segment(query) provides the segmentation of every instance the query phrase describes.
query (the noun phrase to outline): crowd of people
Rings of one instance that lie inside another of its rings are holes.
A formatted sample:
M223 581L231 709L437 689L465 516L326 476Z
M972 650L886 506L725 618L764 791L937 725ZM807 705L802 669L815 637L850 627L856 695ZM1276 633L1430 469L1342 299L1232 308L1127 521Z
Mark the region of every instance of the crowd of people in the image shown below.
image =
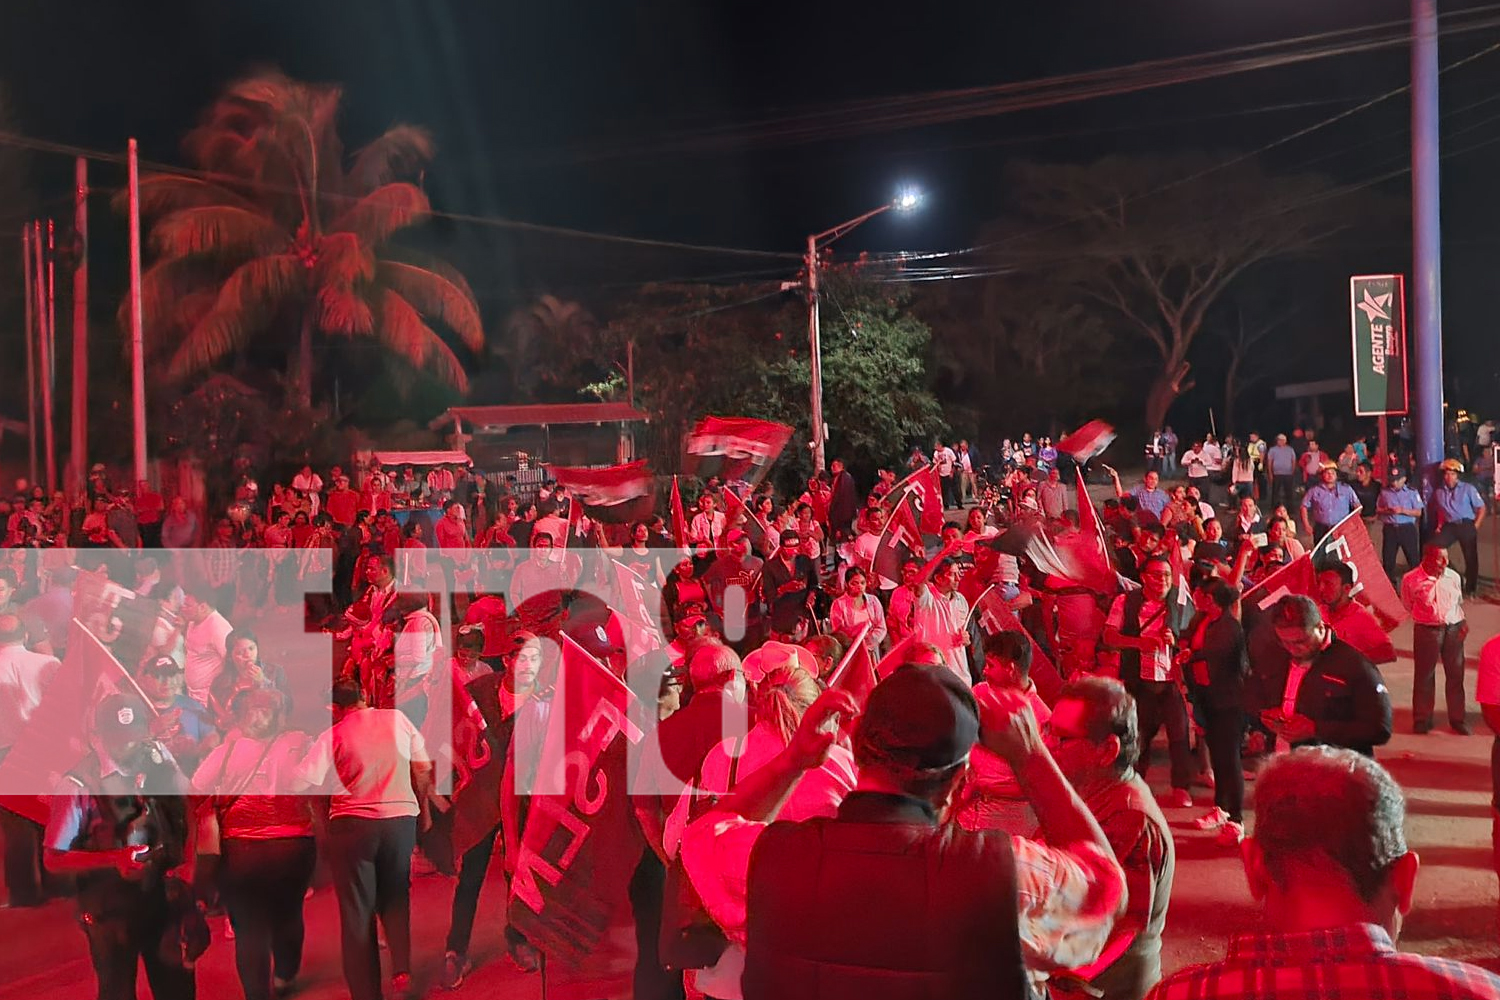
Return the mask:
M202 523L184 498L114 489L97 466L78 505L19 484L3 520L15 558L0 569L0 755L16 752L86 624L131 678L101 687L89 704L90 751L55 790L45 822L2 809L10 904L35 905L57 890L75 894L102 998L134 997L138 962L161 1000L194 996L193 960L209 945L204 913L227 912L245 997L260 1000L292 992L301 967L304 899L321 870L338 898L344 978L355 1000L414 996L409 897L414 861L457 876L440 984L463 987L482 888L498 849L509 884L533 809L523 786L557 694L561 642L572 643L629 684L672 793L633 796L633 840L588 849L629 852L629 897L594 904L628 912L639 948L623 996L715 998L1079 995L1114 1000L1239 995L1289 954L1320 983L1349 983L1350 965L1416 995L1496 996L1500 980L1465 966L1403 956L1391 944L1411 903L1417 861L1402 839L1402 794L1373 756L1392 734L1392 705L1378 665L1395 660L1387 621L1360 601L1347 563L1319 564L1314 593L1244 600L1356 510L1383 522L1385 563L1416 626L1415 730L1430 730L1441 662L1450 728L1466 734L1464 599L1478 585L1473 537L1487 507L1458 460L1445 461L1443 491L1425 505L1398 464L1374 483L1368 453L1330 459L1307 434L1178 447L1169 430L1151 440L1143 481L1128 489L1108 466L1115 496L1081 507L1072 477L1087 471L1046 437L1005 441L991 467L962 442L912 452L906 481L883 469L867 491L839 461L794 494L708 479L684 511L607 524L554 482L531 494L471 468L304 470L266 495L244 474L227 511ZM1223 967L1162 977L1160 954L1176 866L1165 809L1206 808L1191 818L1227 851L1242 848L1247 780L1257 781L1256 830L1244 851L1251 887L1275 930L1237 943ZM496 780L483 783L478 837L452 836L456 799L442 795L452 691L478 711ZM881 555L911 477L933 475L944 525L894 568ZM336 652L328 666L263 659L257 626L280 615L326 632ZM1034 537L1068 553L1098 542L1112 585L1077 579L1035 557ZM483 914L521 968L549 975L564 963L500 915ZM113 586L151 604L138 628L93 607ZM1487 720L1500 707L1500 647L1479 694ZM841 671L860 652L876 670L871 688L851 688ZM1152 791L1152 744L1164 728L1168 776ZM661 598L642 621L620 580ZM1451 544L1462 547L1467 579L1446 566ZM1435 531L1419 535L1426 505L1439 513Z

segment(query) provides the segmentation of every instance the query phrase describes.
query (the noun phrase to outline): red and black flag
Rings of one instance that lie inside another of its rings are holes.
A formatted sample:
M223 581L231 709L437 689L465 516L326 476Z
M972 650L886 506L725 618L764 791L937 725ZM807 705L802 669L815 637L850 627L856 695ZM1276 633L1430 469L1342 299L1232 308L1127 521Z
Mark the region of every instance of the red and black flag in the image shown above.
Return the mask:
M1385 573L1359 511L1354 511L1331 530L1315 547L1270 575L1245 593L1243 600L1263 610L1290 593L1316 598L1316 576L1319 571L1341 561L1350 566L1354 576L1353 594L1383 621L1400 623L1407 615L1405 608Z
M685 470L705 480L715 476L725 480L742 480L757 484L781 453L790 439L794 429L787 425L749 418L727 417L704 417L685 438Z
M645 460L597 469L558 467L551 470L557 483L568 488L590 518L603 523L625 523L649 518L653 512L655 500L653 479Z
M685 513L677 476L673 475L670 497L670 528L673 545L678 548L686 547L688 535L688 523Z
M887 498L901 498L908 486L916 492L914 502L918 513L917 522L923 534L940 535L944 522L944 507L941 489L936 469L931 465L925 465L907 476L893 487Z
M901 579L901 568L909 559L926 560L925 548L919 523L920 511L914 499L916 489L909 487L898 498L877 543L872 566L876 575L890 582L899 583Z
M755 550L766 554L777 546L771 541L771 529L765 521L747 507L733 490L725 489L722 494L726 523L732 527L740 516L744 515L743 529L748 535Z

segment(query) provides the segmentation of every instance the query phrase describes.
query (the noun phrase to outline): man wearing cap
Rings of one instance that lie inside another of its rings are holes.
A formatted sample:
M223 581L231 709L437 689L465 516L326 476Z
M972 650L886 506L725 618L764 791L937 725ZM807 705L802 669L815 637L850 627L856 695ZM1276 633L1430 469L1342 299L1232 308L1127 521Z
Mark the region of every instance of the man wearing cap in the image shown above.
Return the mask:
M752 553L750 535L739 529L731 529L727 534L728 550L717 558L704 576L709 598L715 610L725 624L726 636L731 642L756 642L760 636L764 618L760 590L764 561ZM726 603L734 601L735 615L730 615ZM731 595L731 588L738 588L738 593Z
M115 694L103 699L94 713L93 749L62 781L54 797L44 839L46 868L56 874L76 876L81 927L87 936L100 1000L135 1000L138 964L143 964L154 1000L192 1000L196 993L192 960L207 946L206 936L188 938L187 928L207 932L196 915L185 887L171 875L186 860L187 820L185 805L188 784L167 749L149 739L150 708L136 696Z
M1352 512L1360 508L1360 502L1349 484L1338 481L1338 463L1325 461L1321 465L1318 484L1307 490L1301 505L1301 518L1304 528L1310 535L1315 546L1326 534Z
M746 876L746 963L742 983L745 1000L800 998L990 997L1018 998L1030 995L1029 977L1095 962L1124 903L1124 878L1101 829L1051 758L1022 695L990 691L980 706L965 682L946 671L907 664L875 687L853 729L853 751L859 770L858 785L840 802L836 816L800 822L773 822L802 775L823 762L837 737L835 721L855 714L855 700L844 691L828 691L807 711L788 749L741 781L731 795L689 827L683 841L684 861ZM978 740L1010 762L1040 821L1046 844L994 831L970 832L944 820Z
M1434 492L1432 498L1436 533L1434 537L1445 549L1458 542L1465 560L1464 594L1471 597L1477 592L1479 567L1477 544L1477 530L1487 515L1485 504L1477 488L1472 484L1459 479L1465 467L1455 459L1445 459L1441 464L1442 483Z
M1405 557L1408 569L1415 568L1420 560L1419 529L1418 523L1425 507L1419 493L1408 485L1406 471L1394 466L1390 472L1387 486L1380 491L1375 506L1376 515L1382 526L1382 560L1385 571L1393 583L1400 582L1396 572L1396 559L1398 551Z

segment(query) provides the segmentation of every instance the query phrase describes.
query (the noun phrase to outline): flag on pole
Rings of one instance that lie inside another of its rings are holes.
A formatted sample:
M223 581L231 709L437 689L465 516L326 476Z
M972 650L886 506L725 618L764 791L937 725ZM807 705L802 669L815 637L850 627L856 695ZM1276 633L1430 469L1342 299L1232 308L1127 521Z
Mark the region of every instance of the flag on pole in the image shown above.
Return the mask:
M896 669L904 664L908 655L916 643L916 633L910 633L894 645L879 661L875 666L875 672L878 679L882 680Z
M534 788L517 787L517 794L531 793L530 806L519 847L509 906L509 922L553 962L575 968L588 967L595 952L615 940L620 908L645 845L627 792L626 743L639 744L645 736L636 723L635 698L625 683L565 633L560 633L561 663L553 693ZM537 751L517 745L517 760Z
M688 535L688 523L683 506L678 477L674 475L672 479L670 498L670 526L673 545L678 548L686 547Z
M1115 430L1109 423L1096 419L1088 422L1078 429L1059 440L1056 446L1058 451L1071 455L1079 464L1083 464L1105 451L1118 435Z
M1340 522L1313 548L1275 572L1247 591L1243 599L1264 611L1285 595L1296 594L1316 598L1316 573L1337 561L1350 566L1354 577L1353 595L1371 608L1382 622L1398 623L1407 617L1406 609L1384 571L1359 511L1354 511Z
M616 606L617 615L623 627L627 658L632 663L642 656L666 645L657 622L650 612L651 607L661 605L660 589L653 580L649 582L633 569L617 560L613 560L618 598Z
M1020 631L1027 636L1032 648L1032 660L1030 676L1043 700L1049 705L1054 703L1063 683L1061 676L1045 652L1008 606L996 588L990 587L972 604L971 615L977 622L982 633L987 636L1008 630Z
M62 776L91 752L88 737L97 696L102 691L110 688L137 696L154 716L158 713L102 640L76 619L70 621L66 655L45 687L41 699L10 750L0 762L0 807L39 823L46 823L49 810L48 802Z
M829 677L828 687L847 691L854 697L859 706L863 707L870 692L880 680L865 640L873 625L867 622L856 636L852 639L850 647Z
M717 476L725 480L744 480L753 484L759 482L786 446L793 432L791 427L783 424L748 418L710 416L702 419L685 438L686 470L704 479Z
M444 782L451 777L451 787L443 804L444 822L434 824L433 835L422 837L423 851L442 872L456 874L458 860L500 822L499 763L492 754L487 723L475 700L458 673L456 665L448 664L448 713L446 720L440 710L443 698L436 698L421 729L425 742L433 758L436 773Z
M765 521L747 507L733 490L725 489L722 494L724 506L726 525L733 526L740 516L744 515L744 529L750 538L753 548L760 552L768 552L776 546L770 544L771 529Z
M901 580L901 566L911 558L925 560L925 549L918 520L919 514L913 500L917 490L910 487L897 499L893 510L878 540L873 561L874 572L888 582L897 583Z
M902 498L908 487L916 491L915 505L918 516L917 520L922 533L929 535L940 535L944 522L944 507L941 489L935 466L925 464L894 485L887 497Z
M570 490L573 500L579 501L585 510L579 511L579 516L585 513L594 520L605 523L624 523L649 518L654 508L654 482L645 460L603 468L554 467L551 471L557 482ZM570 521L576 520L570 510Z

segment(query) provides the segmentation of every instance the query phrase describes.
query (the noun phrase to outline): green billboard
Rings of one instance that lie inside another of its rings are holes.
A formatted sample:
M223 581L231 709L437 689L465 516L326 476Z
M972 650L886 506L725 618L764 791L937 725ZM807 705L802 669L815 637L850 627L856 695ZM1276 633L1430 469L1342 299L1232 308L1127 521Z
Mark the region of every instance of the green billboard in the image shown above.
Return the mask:
M1351 278L1352 351L1355 413L1361 416L1384 415L1402 415L1408 413L1408 385L1403 275L1356 276Z

